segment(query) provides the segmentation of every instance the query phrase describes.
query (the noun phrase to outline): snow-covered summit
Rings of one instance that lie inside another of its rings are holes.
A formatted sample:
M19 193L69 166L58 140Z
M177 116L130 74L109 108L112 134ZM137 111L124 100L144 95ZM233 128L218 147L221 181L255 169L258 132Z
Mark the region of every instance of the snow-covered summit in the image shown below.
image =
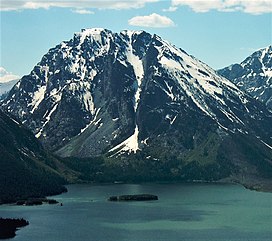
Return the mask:
M248 57L243 61L239 64L234 64L218 71L220 74L229 79L239 86L241 89L246 91L252 96L258 100L266 104L268 108L272 109L272 45L258 50Z
M16 83L19 79L20 77L9 72L3 67L0 67L0 98L8 93Z
M0 83L6 83L14 80L18 80L20 77L17 75L12 74L12 73L7 71L5 68L0 66Z

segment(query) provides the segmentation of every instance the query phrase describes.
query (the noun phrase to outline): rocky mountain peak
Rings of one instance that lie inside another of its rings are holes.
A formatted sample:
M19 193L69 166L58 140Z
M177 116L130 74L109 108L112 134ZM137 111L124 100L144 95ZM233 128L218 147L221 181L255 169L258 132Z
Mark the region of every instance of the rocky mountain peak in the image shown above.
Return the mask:
M271 147L271 128L267 131L271 118L269 112L259 103L246 94L230 81L218 75L214 70L204 63L156 35L152 35L143 31L124 31L116 33L103 29L84 29L80 32L75 34L71 40L62 42L48 51L34 68L29 75L24 76L12 90L3 103L3 108L11 112L23 121L44 144L48 148L63 156L74 156L87 157L96 155L107 154L117 156L127 153L148 152L157 148L162 148L156 155L160 156L161 150L168 151L172 150L174 156L182 156L190 150L197 148L210 133L221 136L237 133L245 135L249 134L260 138L264 144Z
M266 104L266 105L270 110L272 107L272 47L271 45L255 52L239 64L234 64L228 67L222 69L217 72L227 78L237 85L243 90L247 92L256 99Z

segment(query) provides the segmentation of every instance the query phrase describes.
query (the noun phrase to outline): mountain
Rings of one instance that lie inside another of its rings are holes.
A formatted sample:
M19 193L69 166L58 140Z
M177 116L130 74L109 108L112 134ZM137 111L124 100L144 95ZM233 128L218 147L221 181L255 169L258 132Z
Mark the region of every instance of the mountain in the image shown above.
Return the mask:
M98 162L94 178L120 180L215 180L232 176L233 179L246 180L244 175L271 178L272 141L271 114L262 104L246 94L230 81L222 77L204 63L156 35L152 35L143 31L124 31L116 33L103 29L84 29L80 32L75 34L71 40L63 42L50 50L33 69L30 74L25 76L16 84L2 104L2 108L16 115L42 142L44 146L60 156L68 158L68 163L72 166L85 160L92 165L92 161L86 159L100 156L104 158L104 163ZM81 167L76 170L85 170ZM242 170L247 170L246 175Z
M256 99L266 104L266 106L272 111L272 47L271 45L267 47L259 50L255 52L239 64L234 64L228 67L218 70L218 73L223 76L230 80L234 83L238 85L241 89L247 92Z
M2 83L0 83L0 99L4 99L5 97L8 93L18 81L20 79L14 79L16 80L12 80L8 82Z
M64 171L63 165L45 151L42 146L30 131L28 130L19 122L15 118L0 111L0 180L0 203L12 202L21 199L32 197L43 197L48 195L57 194L65 190L63 184L67 182L64 177L61 171L63 169Z
M6 96L7 94L18 81L20 76L14 75L8 72L2 67L0 67L0 99L4 98L5 94Z

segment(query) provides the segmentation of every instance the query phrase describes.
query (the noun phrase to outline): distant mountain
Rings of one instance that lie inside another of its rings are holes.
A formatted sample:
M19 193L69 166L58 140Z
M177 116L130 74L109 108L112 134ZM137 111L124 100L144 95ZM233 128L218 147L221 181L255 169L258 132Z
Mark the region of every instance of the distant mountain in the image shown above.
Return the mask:
M50 50L34 68L29 75L24 76L12 90L2 103L2 107L17 116L41 140L45 147L63 157L78 158L87 158L102 156L105 160L104 166L110 167L104 175L113 179L132 180L217 180L224 177L232 177L241 180L241 175L260 176L271 177L272 141L272 115L262 104L246 94L230 81L222 77L207 65L156 35L152 35L143 31L126 31L116 33L103 29L83 29L80 33L76 33L71 40L63 42ZM97 175L103 176L103 171L96 170Z
M0 67L0 99L4 97L12 88L18 81L20 76L14 75L8 72L2 67Z
M47 195L58 194L66 189L62 185L67 182L60 170L63 168L63 164L60 163L54 158L45 152L41 145L30 131L23 127L22 124L10 116L0 111L0 193L0 204L2 203L15 201L22 198L35 197L42 197Z
M234 64L228 67L218 70L218 73L223 76L230 80L234 83L238 85L241 89L247 92L256 99L266 104L269 109L272 110L272 47L271 45L266 48L261 49L255 52L239 64Z
M20 79L16 79L5 83L0 83L0 99L4 99L5 97L5 95L6 97L8 93L18 81Z

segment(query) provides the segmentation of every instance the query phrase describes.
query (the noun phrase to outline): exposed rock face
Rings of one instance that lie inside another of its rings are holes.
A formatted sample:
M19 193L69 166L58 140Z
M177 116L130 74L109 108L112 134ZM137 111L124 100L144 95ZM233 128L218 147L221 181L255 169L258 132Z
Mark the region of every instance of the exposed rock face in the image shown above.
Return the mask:
M112 158L119 157L110 163L119 163L122 170L130 167L138 174L145 168L151 172L155 170L167 175L186 179L218 179L229 175L235 170L241 170L250 165L250 170L255 174L271 168L272 146L272 115L262 104L239 89L235 84L219 75L207 65L161 38L142 31L126 31L116 33L103 29L84 29L70 40L62 43L51 49L34 68L29 75L24 76L12 90L2 104L4 109L13 113L30 128L46 147L63 157L78 157L83 158L102 155ZM127 162L136 156L137 161ZM253 149L253 154L247 151L247 148Z
M230 80L239 86L243 90L247 92L256 99L262 102L272 111L272 47L271 45L266 48L261 49L255 52L239 64L234 64L228 67L218 70L218 73Z

